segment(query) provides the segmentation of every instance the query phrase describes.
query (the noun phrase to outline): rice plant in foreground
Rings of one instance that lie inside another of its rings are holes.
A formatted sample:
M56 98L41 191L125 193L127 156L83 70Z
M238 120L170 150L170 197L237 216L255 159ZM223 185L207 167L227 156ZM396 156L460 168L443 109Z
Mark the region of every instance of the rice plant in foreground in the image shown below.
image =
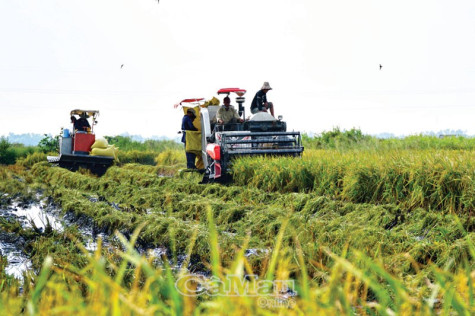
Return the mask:
M259 169L243 168L244 177L254 175L259 178L241 186L198 185L196 179L158 177L156 167L133 165L112 168L101 178L36 163L30 173L21 168L0 168L0 191L27 196L35 195L33 188L42 188L64 211L91 218L98 226L133 234L129 240L117 234L123 245L114 250L99 246L93 255L83 250L83 263L46 259L40 273L18 284L0 274L0 314L119 314L319 314L323 315L360 314L399 315L454 314L469 315L474 313L474 273L473 221L465 211L471 202L469 153L461 153L459 158L452 154L427 152L412 156L409 152L384 154L371 153L359 155L334 151L329 158L320 152L310 153L315 159L258 161ZM134 243L145 241L168 247L169 258L142 257L133 247ZM248 256L248 250L258 247L262 251L259 259ZM200 275L192 272L197 260L204 269ZM462 224L458 224L450 208L461 213ZM377 205L382 201L397 200L402 203ZM43 251L43 259L49 250L34 246L33 251ZM41 245L59 244L52 237ZM186 254L180 269L176 264L182 254ZM405 215L405 223L392 226ZM365 191L363 186L373 186L372 192ZM427 210L416 205L430 205ZM363 204L368 200L375 204Z
M450 314L469 315L475 313L475 298L474 294L475 274L469 264L454 273L433 266L431 277L426 279L427 292L420 293L386 271L378 262L361 252L354 252L354 257L348 257L348 249L337 255L325 247L320 250L330 259L326 265L320 266L323 278L318 282L309 278L304 263L311 259L304 256L298 237L295 233L293 247L287 246L282 242L284 234L288 227L287 222L282 222L265 267L260 274L254 273L245 255L249 237L235 251L234 260L226 267L221 263L218 237L211 208L207 208L207 220L210 261L204 263L211 273L207 275L194 274L186 269L196 238L196 231L190 240L184 264L178 270L171 267L165 255L156 267L153 256L148 258L138 254L133 245L139 237L143 225L136 230L129 240L117 233L124 248L115 250L118 261L111 260L99 243L97 250L92 254L82 249L87 262L81 269L72 264L61 266L54 264L52 257L47 257L38 276L30 280L34 286L28 292L21 294L13 289L15 285L0 281L0 309L3 314L16 314L26 312L31 315L88 315L155 315L159 314L176 315L224 314L228 315L259 314L283 314L350 315L355 314L378 315L407 315ZM475 258L475 248L470 244L471 261Z

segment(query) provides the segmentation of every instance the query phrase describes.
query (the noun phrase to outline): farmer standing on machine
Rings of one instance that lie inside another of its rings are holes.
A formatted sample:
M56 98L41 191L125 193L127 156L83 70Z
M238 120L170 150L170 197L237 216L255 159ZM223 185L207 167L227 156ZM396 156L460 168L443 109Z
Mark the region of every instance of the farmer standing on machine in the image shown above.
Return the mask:
M185 145L185 149L187 164L187 168L190 169L196 169L195 163L196 155L196 154L188 152L186 152L186 132L187 130L191 131L195 131L199 130L193 125L193 122L196 117L196 115L194 109L189 108L184 116L182 120L182 127L181 127L183 135L181 140Z

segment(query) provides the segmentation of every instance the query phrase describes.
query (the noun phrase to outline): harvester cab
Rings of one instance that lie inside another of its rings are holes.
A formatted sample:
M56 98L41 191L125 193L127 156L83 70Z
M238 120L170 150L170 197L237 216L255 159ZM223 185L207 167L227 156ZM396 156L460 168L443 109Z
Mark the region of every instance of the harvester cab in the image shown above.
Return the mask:
M97 122L97 118L99 115L99 111L95 110L85 110L75 109L70 112L71 119L73 120L72 122L74 127L72 132L75 133L76 131L81 132L85 132L89 133L94 134L93 130L95 125L99 122ZM78 122L83 122L84 125L78 124L73 124ZM75 116L77 115L78 117Z
M99 111L95 110L85 110L75 109L70 112L71 120L72 125L73 123L73 128L71 132L67 129L63 130L63 139L65 135L72 134L71 140L73 141L72 143L71 150L73 154L79 154L88 155L90 148L93 144L95 140L94 127L97 123L97 118L99 115ZM62 154L62 148L65 153L69 153L69 143L64 148L60 147ZM89 123L89 118L92 118L92 124Z
M245 117L244 96L247 90L236 88L219 89L218 94L237 94L236 101L238 105L238 112L243 122L223 124L217 124L216 116L219 106L210 105L200 110L201 132L201 151L206 172L202 182L217 181L225 181L229 178L232 161L235 157L259 155L300 157L303 149L300 132L287 132L287 126L280 115L277 119L267 112L259 112L249 117Z
M73 125L73 130L63 129L59 139L59 156L47 156L48 162L70 170L75 172L80 167L91 170L94 174L102 175L114 161L115 157L111 150L107 151L105 155L98 155L91 153L93 144L96 142L94 131L94 127L97 123L97 118L100 112L96 110L87 110L75 109L70 112L71 122Z

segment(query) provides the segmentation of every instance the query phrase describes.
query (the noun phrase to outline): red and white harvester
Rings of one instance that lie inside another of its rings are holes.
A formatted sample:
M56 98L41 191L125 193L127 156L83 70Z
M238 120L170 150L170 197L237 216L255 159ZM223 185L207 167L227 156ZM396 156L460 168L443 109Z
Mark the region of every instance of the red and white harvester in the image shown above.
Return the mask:
M205 171L203 182L216 181L225 181L229 179L232 160L237 157L259 155L300 157L304 149L302 143L300 132L292 131L288 133L286 122L283 121L281 116L276 118L267 112L259 112L246 118L244 105L246 90L237 88L225 88L218 91L218 95L224 95L236 94L235 100L238 105L238 113L244 121L240 123L218 124L215 117L219 107L212 105L200 109L201 133L201 148Z

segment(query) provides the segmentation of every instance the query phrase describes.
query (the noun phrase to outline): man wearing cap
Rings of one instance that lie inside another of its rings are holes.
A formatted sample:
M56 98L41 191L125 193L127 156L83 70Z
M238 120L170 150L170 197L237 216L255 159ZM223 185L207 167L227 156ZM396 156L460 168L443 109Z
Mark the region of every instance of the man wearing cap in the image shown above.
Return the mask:
M195 163L196 155L193 153L186 152L186 130L194 131L198 131L197 130L193 124L193 122L196 117L195 110L190 108L187 110L187 114L183 116L182 123L182 127L181 127L183 135L181 140L185 145L185 150L187 162L187 168L190 169L196 169Z
M251 104L251 114L255 114L259 112L265 112L269 109L272 116L274 116L274 110L272 102L268 102L267 99L266 95L268 91L273 89L269 86L269 82L264 82L264 83L261 89L256 94Z
M243 120L239 115L234 107L230 105L230 99L227 95L223 100L224 105L220 107L218 111L217 112L216 117L218 124L225 124L230 123L243 122Z

